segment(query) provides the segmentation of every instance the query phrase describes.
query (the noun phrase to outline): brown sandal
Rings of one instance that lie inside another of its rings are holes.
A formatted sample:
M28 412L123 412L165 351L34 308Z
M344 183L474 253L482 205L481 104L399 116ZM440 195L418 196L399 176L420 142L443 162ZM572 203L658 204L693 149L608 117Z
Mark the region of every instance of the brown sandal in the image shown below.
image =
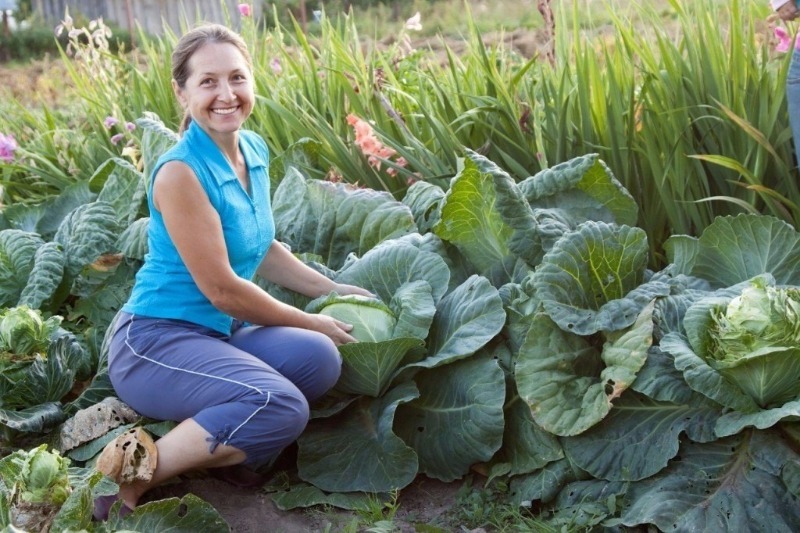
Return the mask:
M101 453L96 463L96 469L119 484L131 483L136 480L150 481L156 468L158 455L157 448L151 436L140 426L127 431L108 443Z

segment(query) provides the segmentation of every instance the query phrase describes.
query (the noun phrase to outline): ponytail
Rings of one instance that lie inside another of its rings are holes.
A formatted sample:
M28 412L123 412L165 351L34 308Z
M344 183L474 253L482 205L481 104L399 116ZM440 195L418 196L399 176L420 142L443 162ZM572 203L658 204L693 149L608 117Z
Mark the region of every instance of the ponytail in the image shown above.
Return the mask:
M179 129L178 133L181 137L188 128L191 123L192 119L191 115L188 110L186 110L182 119Z

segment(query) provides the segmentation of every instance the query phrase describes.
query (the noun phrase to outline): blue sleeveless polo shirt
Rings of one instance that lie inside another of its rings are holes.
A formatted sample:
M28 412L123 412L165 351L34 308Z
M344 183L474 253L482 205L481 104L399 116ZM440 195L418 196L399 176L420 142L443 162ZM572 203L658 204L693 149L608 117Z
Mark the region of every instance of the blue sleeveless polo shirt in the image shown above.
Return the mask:
M151 216L148 231L148 250L143 267L137 272L135 284L128 302L123 307L124 312L156 318L180 319L208 327L227 335L231 333L232 317L215 308L199 289L179 255L167 232L161 213L155 209L152 198L153 182L160 167L168 161L178 160L188 165L194 172L220 217L229 261L235 273L241 278L251 280L275 237L274 222L270 204L268 167L269 157L268 147L262 138L253 132L244 130L239 131L239 146L248 168L251 192L245 191L228 161L208 134L193 120L180 141L159 158L151 176L148 194L148 203Z

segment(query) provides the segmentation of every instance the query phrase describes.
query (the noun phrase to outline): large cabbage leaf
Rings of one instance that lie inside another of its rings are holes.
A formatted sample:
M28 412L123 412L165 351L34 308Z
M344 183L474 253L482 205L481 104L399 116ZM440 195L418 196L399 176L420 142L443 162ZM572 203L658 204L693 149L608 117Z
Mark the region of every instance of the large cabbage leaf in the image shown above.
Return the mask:
M634 199L615 177L605 163L595 154L587 154L543 170L518 184L532 208L549 209L557 209L569 214L569 218L575 225L590 220L633 226L637 223L638 207Z
M58 196L48 198L40 203L32 205L20 203L8 205L3 207L2 213L10 222L13 228L29 232L38 233L46 239L52 238L65 217L76 208L94 200L96 195L91 192L89 184L95 176L87 180L82 180L65 187ZM110 172L110 165L104 164L95 171L95 175Z
M120 227L127 227L139 217L146 206L146 186L144 177L132 163L120 158L111 158L107 163L113 164L113 169L96 200L110 204L115 209Z
M577 230L563 235L546 255L534 274L534 287L547 313L562 329L581 335L588 335L601 331L615 331L630 326L645 306L656 297L668 295L671 290L668 282L655 279L646 282L648 254L646 235L642 229L599 222L587 222L580 225Z
M499 294L486 278L474 275L452 291L439 302L428 339L428 352L425 358L411 367L431 368L452 362L472 355L494 338L502 329L506 317Z
M209 503L190 493L180 499L176 497L148 502L138 506L132 513L122 517L112 508L109 518L104 524L108 531L201 531L211 533L230 533L230 527L216 509ZM122 505L118 502L116 508Z
M513 280L520 256L512 250L512 238L520 250L525 250L532 258L537 255L536 235L533 231L535 224L524 199L511 178L495 166L491 170L497 170L496 177L483 169L472 159L465 159L461 171L453 179L441 205L441 215L433 230L436 235L455 246L473 267L473 271L488 278L496 287ZM523 219L517 223L525 230L517 230L505 221L498 208L502 202L514 204L515 212ZM524 247L521 242L527 238Z
M627 505L622 514L622 524L632 527L652 523L662 531L751 531L753 527L765 528L773 532L791 532L800 530L800 499L787 490L780 477L784 466L799 459L798 454L786 445L781 436L769 431L745 433L715 442L702 444L687 442L681 446L679 460L672 461L668 467L655 476L630 485L626 497Z
M670 261L681 267L683 273L697 276L707 280L716 288L728 287L765 273L771 274L779 285L800 285L800 234L790 225L773 217L760 215L741 214L734 217L719 217L703 231L699 238L676 236L669 239L665 245L670 254Z
M142 175L148 184L152 173L160 156L178 142L179 138L178 134L166 127L158 115L152 112L144 111L142 117L138 118L135 122L143 131L141 143L142 169Z
M602 423L577 436L562 439L563 449L576 466L590 473L593 477L613 481L625 481L645 479L661 471L678 453L681 434L685 432L691 440L698 442L709 442L717 439L714 432L715 424L721 412L719 406L710 401L688 404L658 402L629 391L622 396Z
M54 238L62 247L65 255L65 272L70 278L74 278L86 266L93 262L102 254L113 250L120 227L114 207L106 202L97 201L81 206L72 211L60 226Z
M337 282L356 285L369 290L385 302L391 302L403 285L418 281L425 281L431 288L433 299L435 303L441 300L447 290L450 277L449 269L443 258L436 253L428 251L402 240L393 240L385 242L366 253L363 257L349 261L333 278Z
M550 462L542 468L529 474L515 476L511 479L509 496L512 502L520 506L529 507L534 500L539 500L546 503L554 499L565 484L569 482L589 478L587 474L573 465L567 458ZM604 480L604 484L611 484Z
M654 303L650 303L639 315L632 327L599 349L589 339L564 331L542 312L534 316L525 342L519 352L515 370L515 375L519 394L531 408L533 418L544 429L560 436L578 435L596 424L609 413L614 399L618 397L631 385L644 364L648 349L652 343L653 326L652 317Z
M293 249L318 254L329 268L336 270L341 268L350 253L363 255L382 241L417 231L411 212L406 206L395 200L389 193L357 188L347 184L305 179L296 168L290 167L274 195L273 208L277 237Z
M6 307L16 305L27 283L34 264L36 251L45 243L38 234L15 229L0 230L0 307Z
M396 435L392 428L398 406L411 401L420 395L413 382L407 382L392 389L380 398L363 398L352 404L337 416L313 420L298 441L298 473L301 478L325 491L348 492L362 491L371 492L384 492L402 488L410 484L417 475L418 467L417 453Z
M412 213L419 232L424 233L430 232L439 220L440 216L440 206L445 197L445 193L439 186L423 181L418 181L409 187L403 199L403 203L409 207Z
M507 401L504 410L505 424L501 460L509 462L509 475L513 476L530 473L545 467L548 463L562 459L564 455L562 447L556 436L544 430L534 421L527 403L514 391Z
M125 228L119 237L116 247L125 257L139 260L143 260L148 251L148 233L150 217L144 217L138 219L134 222Z
M19 305L26 305L32 308L43 308L46 302L51 299L63 279L65 263L65 258L60 244L56 242L47 242L38 248L34 257L34 263L27 282L20 296Z
M422 371L414 377L419 390L419 398L400 407L395 425L399 436L414 449L419 457L420 472L443 481L451 481L459 478L468 472L472 464L488 461L501 446L503 435L503 406L505 398L505 377L497 361L488 354L482 353L446 366Z

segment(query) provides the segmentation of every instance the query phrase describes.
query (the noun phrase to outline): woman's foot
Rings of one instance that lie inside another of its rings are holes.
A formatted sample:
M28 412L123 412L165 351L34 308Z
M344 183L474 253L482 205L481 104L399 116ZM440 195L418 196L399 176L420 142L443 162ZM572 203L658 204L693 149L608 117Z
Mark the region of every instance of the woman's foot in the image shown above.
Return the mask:
M93 517L96 521L105 521L108 519L111 508L120 498L118 494L97 497L94 502ZM122 517L126 516L132 512L132 509L123 502L118 512L118 516Z

